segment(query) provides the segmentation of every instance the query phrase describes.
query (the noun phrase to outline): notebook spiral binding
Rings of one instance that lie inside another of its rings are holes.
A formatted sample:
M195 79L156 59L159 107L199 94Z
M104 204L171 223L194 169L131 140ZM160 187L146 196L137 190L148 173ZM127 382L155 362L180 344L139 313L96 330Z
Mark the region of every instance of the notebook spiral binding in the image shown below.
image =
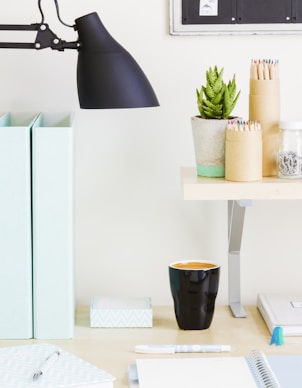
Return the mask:
M261 351L257 350L252 350L248 356L247 359L250 368L259 388L281 388L281 387L265 356Z

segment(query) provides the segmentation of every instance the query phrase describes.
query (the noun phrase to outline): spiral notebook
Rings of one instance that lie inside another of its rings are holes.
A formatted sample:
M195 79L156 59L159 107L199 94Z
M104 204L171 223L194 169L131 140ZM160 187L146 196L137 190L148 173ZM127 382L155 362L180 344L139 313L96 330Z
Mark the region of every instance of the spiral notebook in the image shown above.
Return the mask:
M112 375L74 355L63 350L54 345L48 344L34 344L30 345L25 345L0 348L0 387L11 388L17 388L44 387L53 388L58 387L87 388L113 388L113 383L115 379ZM52 364L45 367L45 361L55 352L59 352L59 356L54 360ZM34 374L41 369L45 372L35 381L33 381Z
M302 384L302 355L284 356L266 356L260 351L254 350L246 357L218 357L186 358L138 359L135 365L130 366L128 373L129 377L129 387L150 388L165 388L169 387L178 388L188 387L193 388L198 388L202 387L213 388L301 388Z

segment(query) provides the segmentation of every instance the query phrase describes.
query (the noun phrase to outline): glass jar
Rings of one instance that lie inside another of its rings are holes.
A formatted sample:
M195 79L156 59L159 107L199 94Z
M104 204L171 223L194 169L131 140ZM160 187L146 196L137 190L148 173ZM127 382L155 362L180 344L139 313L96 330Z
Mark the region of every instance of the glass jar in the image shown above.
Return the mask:
M277 159L278 173L279 178L302 178L302 121L281 121L280 124L280 128L279 143Z

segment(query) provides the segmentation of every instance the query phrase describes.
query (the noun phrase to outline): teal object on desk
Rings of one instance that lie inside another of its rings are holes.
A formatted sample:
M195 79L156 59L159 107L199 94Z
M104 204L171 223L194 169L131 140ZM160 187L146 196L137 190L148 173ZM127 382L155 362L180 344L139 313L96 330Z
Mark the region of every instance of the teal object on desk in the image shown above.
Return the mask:
M280 346L284 344L283 330L282 327L275 327L273 331L272 337L270 343L270 345L276 344L274 345Z

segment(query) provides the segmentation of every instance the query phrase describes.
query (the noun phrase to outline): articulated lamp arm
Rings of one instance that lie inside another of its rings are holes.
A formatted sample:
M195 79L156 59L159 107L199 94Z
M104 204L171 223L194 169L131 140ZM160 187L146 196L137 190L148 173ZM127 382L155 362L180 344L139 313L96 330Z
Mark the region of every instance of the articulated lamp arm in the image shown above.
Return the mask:
M49 28L48 24L44 23L35 23L28 25L0 25L0 31L37 31L36 39L34 43L6 42L0 42L0 48L25 49L34 49L38 50L46 48L50 48L53 50L63 51L66 49L80 49L80 41L71 42L67 42L61 39L53 32Z

